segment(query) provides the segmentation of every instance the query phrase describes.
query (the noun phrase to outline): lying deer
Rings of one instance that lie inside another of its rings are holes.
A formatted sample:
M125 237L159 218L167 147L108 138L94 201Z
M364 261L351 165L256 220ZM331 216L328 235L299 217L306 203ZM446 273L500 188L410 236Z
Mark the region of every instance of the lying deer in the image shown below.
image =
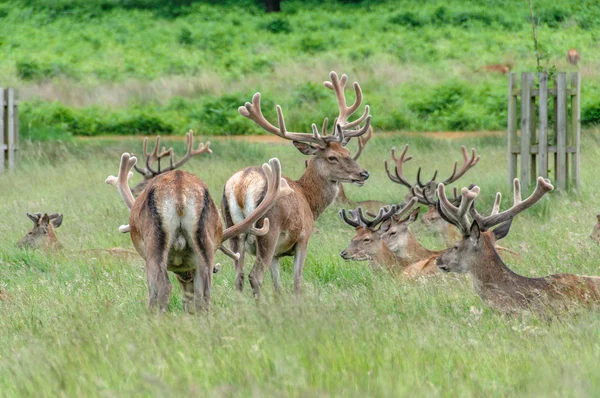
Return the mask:
M473 281L474 289L486 304L500 311L509 313L524 309L542 310L563 309L574 303L587 304L600 304L600 278L567 274L558 274L537 278L530 278L516 274L505 265L494 246L495 241L507 235L514 217L535 204L547 193L554 188L546 178L538 177L535 191L526 199L522 201L519 180L514 179L514 203L510 209L499 212L501 196L498 192L491 214L485 218L476 210L474 202L480 191L479 187L462 188L462 201L459 207L453 206L446 197L443 183L438 186L438 209L444 218L458 227L464 238L455 244L453 248L442 254L438 259L438 264L441 270L447 272L469 273ZM470 225L467 215L468 210L473 221Z
M414 237L407 226L417 220L420 209L411 210L417 199L413 197L410 202L398 211L396 205L383 207L373 219L368 219L363 213L363 209L359 207L357 209L348 211L349 217L344 209L339 212L340 217L349 225L356 228L356 234L347 248L340 253L341 257L346 260L368 261L371 268L378 269L385 268L393 275L397 276L414 277L438 272L435 260L442 251L434 251L424 248ZM408 216L403 217L410 212Z
M132 190L134 196L138 197L146 187L150 181L158 175L180 168L184 164L192 157L205 153L212 153L209 141L205 145L201 144L198 150L193 150L192 141L192 130L187 135L187 153L183 158L174 163L174 151L172 147L167 150L163 147L159 154L160 140L160 136L157 136L153 152L149 154L147 150L148 140L147 136L143 142L143 154L145 158L145 167L138 167L138 164L134 165L134 169L143 176L143 180L138 183ZM165 168L161 168L161 160L169 156L169 166ZM155 161L157 164L156 169L154 165Z
M279 162L275 157L261 168L265 179L264 200L239 223L224 230L217 208L204 182L192 174L179 170L163 173L152 179L136 200L127 182L132 175L131 168L135 166L137 159L124 152L121 159L118 177L110 176L105 182L116 187L130 210L129 224L119 227L120 232L129 232L134 246L141 257L145 259L148 289L148 307L152 310L158 306L161 311L167 311L170 299L171 285L166 271L175 273L184 293L183 304L185 310L190 313L210 307L212 275L214 268L214 254L217 248L236 260L240 256L223 246L223 242L242 233L263 236L269 231L269 220L264 218L261 229L253 225L280 199L292 192L286 181L282 180Z
M49 248L57 248L61 246L57 239L53 229L60 227L63 220L63 214L54 213L49 215L46 213L43 214L38 212L33 214L26 213L28 218L33 221L34 225L33 227L23 238L18 241L17 246L23 248L40 248L44 249Z
M244 252L247 248L252 254L256 254L256 259L249 278L255 297L259 296L267 266L269 266L275 291L280 292L279 259L284 256L294 255L294 289L296 294L300 294L302 274L307 252L308 241L313 231L315 221L337 197L341 183L353 183L363 186L370 174L353 159L345 145L353 138L360 137L368 131L371 119L368 104L362 116L351 122L347 121L362 103L362 92L358 83L354 83L356 99L351 106L347 106L343 91L347 76L343 74L340 80L335 72L330 72L331 83L338 98L339 114L334 125L334 134L328 135L326 118L320 135L316 125L312 125L312 133L300 133L287 131L281 107L277 105L278 127L265 120L260 105L260 92L254 95L252 101L239 108L240 114L253 121L267 132L291 141L300 152L311 157L307 167L298 181L287 180L294 193L278 201L266 215L270 220L270 231L265 235L250 239L244 235L233 237L230 242L232 250L241 254L239 260L235 261L237 290L242 291L244 283ZM263 201L265 186L265 177L259 168L250 167L236 173L227 182L224 189L222 204L227 227L235 225Z
M591 239L598 243L600 243L600 214L598 214L596 215L597 219L597 222L593 228L593 230L590 236Z
M389 178L394 182L408 188L409 192L405 199L407 201L416 196L419 203L427 206L428 210L426 214L422 217L422 222L437 233L447 235L448 244L453 243L457 238L454 228L443 220L440 216L436 208L436 202L435 195L437 184L436 180L438 173L436 169L433 176L428 182L424 183L421 180L421 166L417 172L417 178L414 184L410 183L403 173L403 164L412 159L412 155L407 157L408 145L406 145L398 158L395 155L395 148L393 148L391 154L395 165L394 174L390 173L387 160L384 163L386 172ZM440 183L447 185L451 184L457 181L479 162L481 156L477 156L474 147L471 153L471 157L469 157L465 146L461 146L463 161L462 166L457 171L458 161L455 162L452 174ZM454 201L456 203L461 200L455 195ZM419 194L415 193L418 189Z

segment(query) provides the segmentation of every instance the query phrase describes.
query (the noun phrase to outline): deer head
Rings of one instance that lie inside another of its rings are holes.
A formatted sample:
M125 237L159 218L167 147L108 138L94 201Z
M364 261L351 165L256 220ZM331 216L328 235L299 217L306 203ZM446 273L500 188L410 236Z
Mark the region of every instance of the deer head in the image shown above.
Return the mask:
M597 214L597 223L596 223L590 236L591 239L598 243L600 243L600 214Z
M497 193L491 214L485 217L477 212L474 202L480 191L479 187L474 186L470 189L464 187L461 192L462 199L459 207L452 205L446 196L443 183L438 186L438 210L444 219L458 227L464 237L451 248L438 257L437 264L442 271L462 273L469 272L480 265L480 260L486 252L495 251L495 242L508 234L513 219L516 215L537 203L547 192L551 191L553 187L548 180L538 176L536 188L532 194L526 199L522 201L519 179L514 179L513 205L510 209L500 212L501 193ZM469 224L467 213L468 211L473 221Z
M414 244L411 232L408 227L417 220L419 215L420 209L416 207L409 215L404 218L399 214L394 215L382 224L381 231L381 238L389 248L393 252L400 257L409 257L412 250L411 244Z
M48 214L37 213L33 214L27 213L28 218L32 220L34 224L33 228L17 243L17 247L30 248L46 248L54 246L58 243L54 232L54 228L58 228L62 223L63 215L56 213L48 215Z
M368 105L366 106L363 115L351 122L347 120L358 109L362 101L362 92L358 83L354 83L356 99L351 106L347 106L344 94L344 88L347 82L347 75L342 75L341 80L335 72L330 72L331 81L324 82L324 86L334 91L338 103L339 113L334 123L334 133L327 136L328 120L325 118L320 134L316 125L312 123L312 133L300 133L287 131L281 106L277 105L278 127L275 126L265 119L260 106L261 93L256 93L252 99L252 103L248 102L238 110L241 115L253 121L266 131L291 141L301 153L312 157L309 163L320 176L329 181L344 183L354 183L360 186L364 185L369 176L369 172L359 166L355 159L345 147L352 138L361 136L369 131L371 118ZM362 122L366 123L360 128Z
M145 167L134 166L135 170L143 176L143 180L138 183L132 190L134 196L138 197L146 187L150 181L158 175L177 169L187 162L191 157L205 153L212 153L210 146L210 142L200 143L198 149L193 150L193 131L191 130L186 134L187 146L187 151L185 156L177 162L174 161L174 152L172 147L167 150L164 146L159 153L160 143L160 136L157 136L154 148L150 154L147 150L148 140L147 136L143 142L143 154L145 158ZM169 166L165 168L161 168L161 160L168 157Z

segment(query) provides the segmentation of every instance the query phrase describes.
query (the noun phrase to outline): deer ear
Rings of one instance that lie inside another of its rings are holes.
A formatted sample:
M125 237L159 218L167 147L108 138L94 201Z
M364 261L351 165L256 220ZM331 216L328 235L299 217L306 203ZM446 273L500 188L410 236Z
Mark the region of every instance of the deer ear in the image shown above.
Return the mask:
M314 155L318 152L319 148L318 147L314 147L308 144L302 142L294 141L293 142L294 145L302 154L307 155Z
M50 217L53 227L56 228L57 228L61 226L63 219L63 215L61 214L54 214Z
M469 238L477 242L479 241L481 233L481 231L477 221L473 221L473 222L470 228Z
M410 214L404 221L409 224L414 223L418 218L420 212L420 208L415 208Z
M600 222L600 214L597 214L597 220L599 224Z
M510 218L509 220L501 224L496 228L493 231L494 236L496 240L498 240L502 239L508 235L512 222L513 218Z

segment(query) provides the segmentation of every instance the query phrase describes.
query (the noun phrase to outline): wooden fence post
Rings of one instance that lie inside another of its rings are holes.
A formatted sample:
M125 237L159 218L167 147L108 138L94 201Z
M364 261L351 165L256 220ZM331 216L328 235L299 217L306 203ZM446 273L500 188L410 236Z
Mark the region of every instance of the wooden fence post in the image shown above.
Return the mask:
M5 133L4 122L5 114L4 110L5 108L4 93L4 89L0 87L0 173L3 173L5 168L5 153L8 148L7 144L7 140L5 140Z
M532 73L522 73L521 78L521 116L520 129L521 133L520 142L520 153L521 157L520 180L523 191L527 191L529 186L531 164L530 149L531 140L530 137L531 129L530 125L532 121L530 119L531 115L530 111L531 103L530 99L531 97Z
M574 142L571 144L575 147L572 156L572 177L574 188L579 191L581 187L580 178L580 159L581 155L580 140L580 87L581 79L579 73L571 73L571 88L572 92L571 101L571 122L572 124L571 131Z
M9 170L14 170L15 166L15 127L14 110L15 106L14 101L14 88L9 88L5 91L7 98L6 102L7 106L7 119L8 127L7 125L8 137L8 166Z
M517 77L515 73L509 73L508 80L508 118L507 135L508 149L507 153L509 186L516 177L517 179L517 155L516 151L518 142L517 131L517 97L515 92L517 85Z
M556 125L557 147L557 159L556 182L557 188L563 191L567 189L567 149L566 145L567 131L567 123L566 78L566 72L559 72L557 75L556 85L557 97L557 114Z
M547 178L548 176L548 73L539 73L539 96L538 100L539 106L539 128L538 151L538 175Z

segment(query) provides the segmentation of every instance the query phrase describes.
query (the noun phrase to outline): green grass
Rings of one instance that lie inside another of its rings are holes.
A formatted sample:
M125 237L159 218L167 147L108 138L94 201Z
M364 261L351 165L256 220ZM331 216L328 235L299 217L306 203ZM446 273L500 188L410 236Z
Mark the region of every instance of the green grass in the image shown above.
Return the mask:
M143 262L136 256L126 259L84 250L117 247L133 249L129 237L116 231L129 215L116 190L103 182L107 175L117 173L120 152L140 149L140 141L74 141L66 143L24 142L19 170L0 177L0 287L7 297L0 301L0 396L503 396L595 396L600 390L599 363L600 318L595 311L545 322L534 317L505 318L487 309L473 291L467 277L445 276L420 282L402 282L369 270L365 263L342 261L339 255L354 232L339 220L333 206L319 219L309 248L302 301L294 301L291 260L283 261L284 298L274 301L269 277L265 282L265 300L257 307L248 287L240 297L234 292L232 262L219 254L223 269L214 279L214 308L208 315L188 316L182 310L179 287L175 282L169 314L154 317L145 312L146 289ZM563 272L599 275L598 248L588 237L598 211L595 198L600 194L595 170L600 166L599 131L583 133L582 194L552 196L518 217L503 244L520 252L521 260L509 262L514 270L527 276ZM443 141L397 135L388 138L374 137L360 161L373 175L364 188L348 187L348 196L356 200L371 198L397 203L407 191L387 180L382 163L392 147L410 143L415 160L407 164L407 175L413 175L420 164L430 173L436 166L447 173L452 162L460 157L459 145L476 146L483 160L464 178L463 185L474 181L482 187L483 204L490 205L498 188L510 197L505 178L505 150L502 138ZM281 159L284 173L295 178L302 172L304 158L290 145L271 145L212 140L214 154L189 161L185 168L204 179L217 199L227 178L242 166L262 164L275 154ZM64 212L64 223L56 232L65 249L51 254L16 249L14 244L30 227L25 211ZM418 236L432 248L443 244L431 236ZM175 147L181 154L182 142Z
M372 1L284 1L282 14L268 15L254 2L227 2L135 0L82 0L74 1L22 0L0 3L0 78L4 85L19 87L22 99L21 122L25 134L37 138L40 131L53 135L160 134L182 134L192 127L211 135L259 133L259 129L237 115L237 107L248 101L256 90L264 93L265 104L272 116L274 103L281 103L291 126L304 130L334 112L334 98L321 85L332 69L362 83L366 102L372 105L375 126L385 130L427 131L432 130L504 130L506 118L506 77L477 71L486 64L512 64L515 72L536 70L527 3L523 0L449 1ZM539 26L538 36L549 65L563 72L576 70L565 63L566 50L575 46L583 56L579 68L583 78L583 124L591 125L600 122L600 87L598 80L597 26L600 22L600 7L595 1L539 0L533 1Z

